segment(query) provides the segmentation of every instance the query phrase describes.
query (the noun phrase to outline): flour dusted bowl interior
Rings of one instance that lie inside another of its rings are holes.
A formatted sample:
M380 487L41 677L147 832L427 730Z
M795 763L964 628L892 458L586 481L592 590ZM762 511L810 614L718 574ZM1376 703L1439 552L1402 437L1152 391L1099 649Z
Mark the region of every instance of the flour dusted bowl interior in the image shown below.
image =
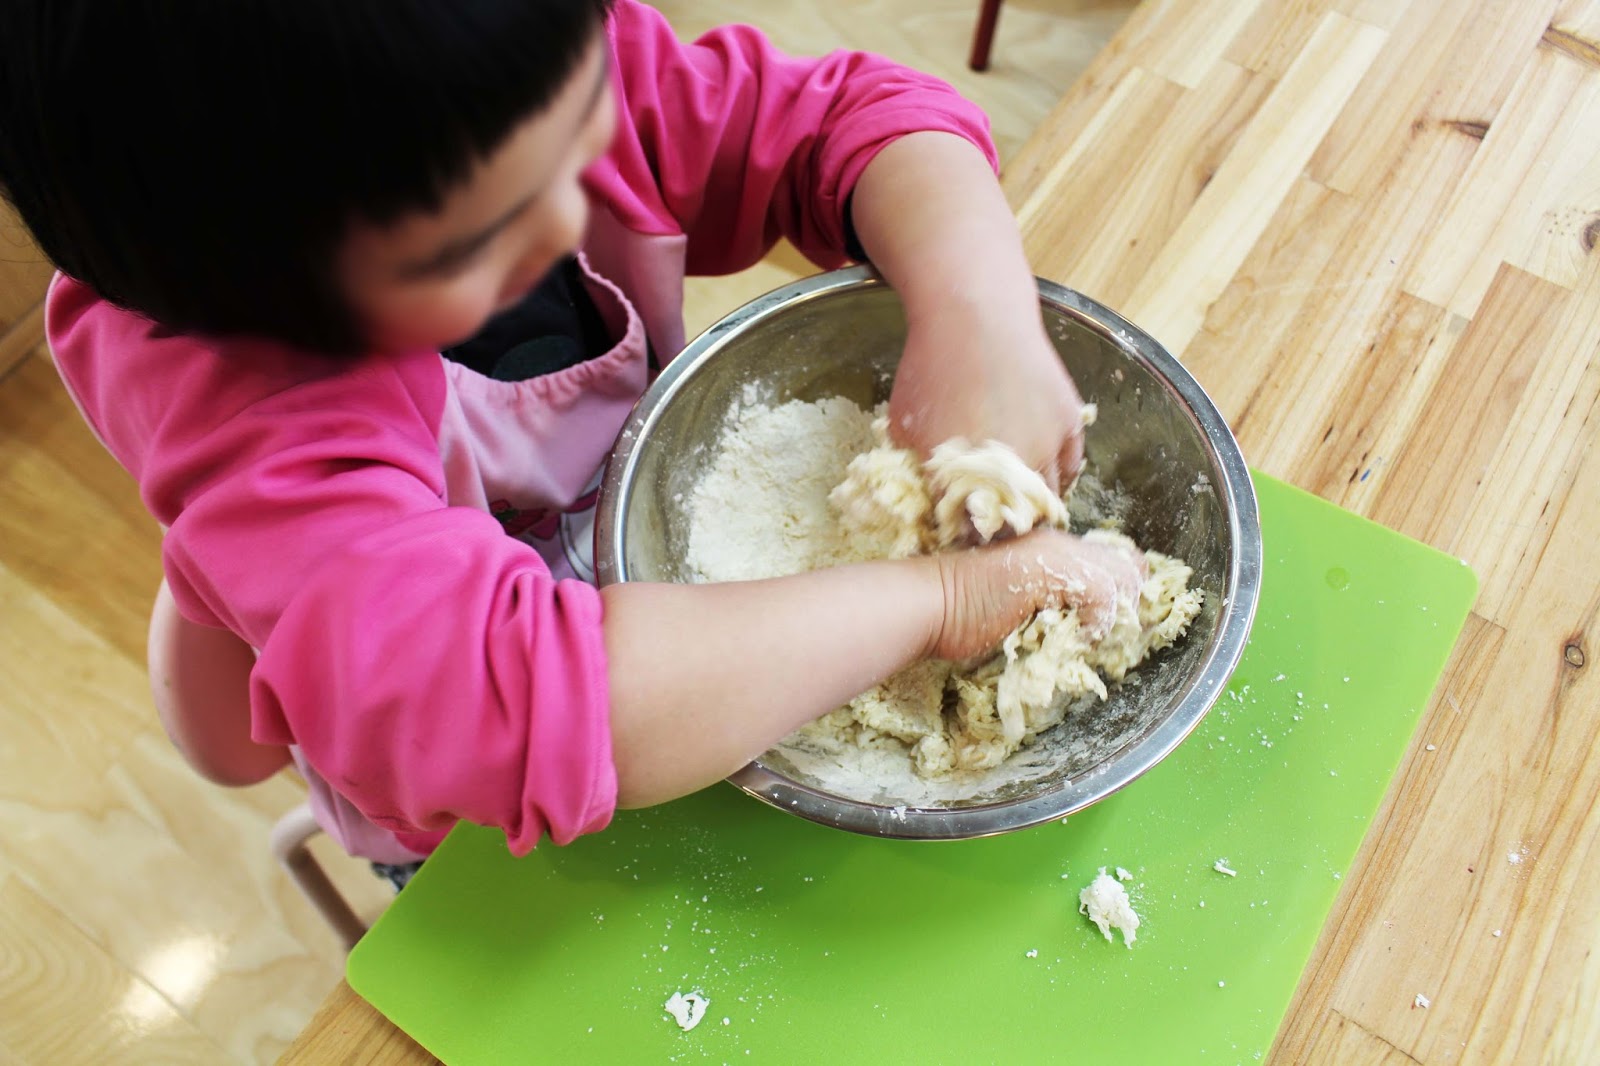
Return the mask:
M842 829L896 838L955 839L1005 832L1069 814L1107 796L1156 764L1192 731L1222 691L1242 652L1257 602L1261 547L1254 492L1238 445L1209 398L1189 374L1146 333L1080 294L1040 279L1041 307L1051 338L1087 401L1097 404L1100 416L1086 434L1086 472L1109 491L1123 527L1141 546L1185 559L1206 599L1187 636L1143 665L1102 702L1091 699L1000 768L914 787L840 778L796 752L772 750L729 778L740 789L781 809ZM758 298L710 327L671 363L643 397L620 438L603 482L596 531L599 580L687 581L688 499L713 458L728 414L740 404L843 396L867 408L888 397L905 332L904 313L894 292L863 267L808 278Z

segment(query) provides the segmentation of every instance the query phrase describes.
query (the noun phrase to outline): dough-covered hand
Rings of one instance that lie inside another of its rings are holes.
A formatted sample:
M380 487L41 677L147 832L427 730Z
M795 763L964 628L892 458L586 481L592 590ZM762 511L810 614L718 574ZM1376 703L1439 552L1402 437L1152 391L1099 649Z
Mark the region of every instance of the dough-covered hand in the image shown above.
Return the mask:
M1083 460L1084 403L1038 319L1036 303L1012 320L990 321L993 315L969 314L957 307L937 315L938 321L912 321L889 404L891 439L927 458L937 445L957 437L976 443L995 439L1009 446L1057 492L1076 477Z
M1146 574L1142 556L1117 543L1088 541L1064 532L1046 530L980 549L933 556L940 568L944 598L943 622L930 654L938 658L961 661L991 650L1034 613L1048 607L1076 607L1084 624L1093 630L1106 631L1115 618L1118 603L1137 599Z

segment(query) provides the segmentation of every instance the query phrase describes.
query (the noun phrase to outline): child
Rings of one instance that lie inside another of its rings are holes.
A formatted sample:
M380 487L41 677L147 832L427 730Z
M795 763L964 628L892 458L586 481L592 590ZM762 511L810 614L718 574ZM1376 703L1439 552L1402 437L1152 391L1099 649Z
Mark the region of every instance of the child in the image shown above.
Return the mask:
M324 825L350 852L393 865L425 857L458 818L502 828L514 853L604 828L616 807L660 803L724 777L790 731L919 657L980 653L1041 605L1073 601L1094 617L1141 579L1132 559L1050 532L991 548L743 584L592 588L570 546L616 432L656 369L682 347L681 277L744 268L785 235L820 266L866 255L905 300L910 331L890 406L897 436L923 450L951 436L1003 439L1054 480L1073 476L1081 455L1079 399L1045 336L1019 238L997 186L983 116L940 83L864 54L788 59L747 26L723 29L684 46L655 11L627 0L250 0L237 3L17 0L0 24L0 185L61 272L48 295L48 332L66 388L168 531L152 651L162 715L179 746L209 777L234 784L260 780L295 758Z

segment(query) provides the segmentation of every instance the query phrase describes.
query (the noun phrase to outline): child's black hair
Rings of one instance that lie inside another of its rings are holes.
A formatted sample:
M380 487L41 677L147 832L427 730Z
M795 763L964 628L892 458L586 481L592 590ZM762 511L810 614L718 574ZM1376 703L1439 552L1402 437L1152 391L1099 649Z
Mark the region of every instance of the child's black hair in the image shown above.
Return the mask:
M53 263L109 300L180 332L262 335L323 352L354 352L362 341L334 279L334 251L353 219L384 223L411 209L430 209L519 123L553 101L600 30L610 0L5 0L0 5L0 188Z

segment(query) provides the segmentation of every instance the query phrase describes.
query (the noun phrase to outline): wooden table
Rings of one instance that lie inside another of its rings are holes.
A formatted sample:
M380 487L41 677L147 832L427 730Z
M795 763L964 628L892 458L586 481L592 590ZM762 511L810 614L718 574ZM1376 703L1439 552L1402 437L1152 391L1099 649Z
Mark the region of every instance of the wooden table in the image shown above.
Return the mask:
M1010 167L1005 180L1037 270L1118 309L1177 353L1223 409L1254 466L1468 561L1483 581L1477 607L1309 963L1270 1058L1277 1063L1600 1062L1600 671L1590 665L1600 604L1600 254L1600 0L1146 0ZM283 1061L408 1063L432 1061L342 984Z

